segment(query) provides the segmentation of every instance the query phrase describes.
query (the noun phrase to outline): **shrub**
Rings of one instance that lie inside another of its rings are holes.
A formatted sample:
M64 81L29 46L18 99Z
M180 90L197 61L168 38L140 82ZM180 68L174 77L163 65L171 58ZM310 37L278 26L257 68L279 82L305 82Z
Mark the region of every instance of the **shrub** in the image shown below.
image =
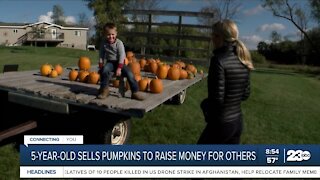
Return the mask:
M251 57L254 64L266 64L267 62L266 58L262 55L256 51L251 51Z

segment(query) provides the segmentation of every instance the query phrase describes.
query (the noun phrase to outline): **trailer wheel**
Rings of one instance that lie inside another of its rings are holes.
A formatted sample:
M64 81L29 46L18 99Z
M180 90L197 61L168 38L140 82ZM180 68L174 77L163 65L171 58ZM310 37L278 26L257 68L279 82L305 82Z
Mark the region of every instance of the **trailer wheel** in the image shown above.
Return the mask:
M186 89L182 91L178 94L173 97L172 96L171 103L180 105L184 103L186 96Z
M105 134L104 142L105 144L120 145L125 144L128 142L131 130L131 128L132 124L130 119L126 120L121 120L115 123L113 127L108 130Z

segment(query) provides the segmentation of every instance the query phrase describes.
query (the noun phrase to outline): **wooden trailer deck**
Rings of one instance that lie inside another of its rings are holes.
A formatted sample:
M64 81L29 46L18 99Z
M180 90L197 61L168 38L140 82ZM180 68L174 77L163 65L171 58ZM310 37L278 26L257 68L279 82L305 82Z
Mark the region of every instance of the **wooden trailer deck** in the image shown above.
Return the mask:
M39 70L35 70L31 71L7 72L0 75L0 93L8 93L8 101L41 109L55 112L69 114L71 106L77 106L115 113L133 117L143 117L143 114L150 111L192 85L203 79L203 75L197 74L195 78L175 81L169 80L163 80L164 89L162 93L158 94L143 92L145 99L142 101L132 100L130 90L125 93L125 97L119 97L117 88L110 87L110 96L103 100L97 99L96 95L99 85L89 84L80 82L68 81L68 75L69 71L65 70L63 75L56 78L52 78L40 76Z

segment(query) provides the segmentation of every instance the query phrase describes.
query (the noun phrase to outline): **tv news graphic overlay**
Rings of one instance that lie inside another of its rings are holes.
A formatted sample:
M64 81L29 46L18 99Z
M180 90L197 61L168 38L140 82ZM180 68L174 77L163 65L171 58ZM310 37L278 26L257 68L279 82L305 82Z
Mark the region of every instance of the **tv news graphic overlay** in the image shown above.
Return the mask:
M275 164L279 161L280 149L276 148L277 149L271 148L266 148L265 150L266 160L267 164Z
M83 135L24 135L24 143L27 148L29 144L68 144L83 144Z
M311 153L309 151L305 150L293 150L291 149L287 151L287 156L286 160L290 162L295 162L308 161L311 157Z
M320 145L123 145L119 146L109 145L30 145L27 147L21 144L20 149L21 158L20 171L20 177L25 178L49 177L68 178L95 177L99 178L104 177L129 178L200 178L211 178L220 177L233 178L237 177L250 178L312 178L316 177L320 178Z

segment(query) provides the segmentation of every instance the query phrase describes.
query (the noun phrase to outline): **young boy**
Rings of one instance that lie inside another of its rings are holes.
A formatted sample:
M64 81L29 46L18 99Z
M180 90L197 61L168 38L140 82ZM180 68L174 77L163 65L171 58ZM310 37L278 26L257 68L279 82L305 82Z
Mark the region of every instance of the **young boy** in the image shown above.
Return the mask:
M99 93L97 98L102 99L108 98L109 92L108 85L113 72L118 76L122 76L127 77L127 80L129 83L132 94L131 98L138 100L143 100L143 97L138 92L138 85L134 77L134 76L129 67L124 64L125 54L125 49L122 41L117 38L117 30L115 24L111 23L106 23L103 28L105 37L102 41L100 46L99 57L99 70L101 79Z

